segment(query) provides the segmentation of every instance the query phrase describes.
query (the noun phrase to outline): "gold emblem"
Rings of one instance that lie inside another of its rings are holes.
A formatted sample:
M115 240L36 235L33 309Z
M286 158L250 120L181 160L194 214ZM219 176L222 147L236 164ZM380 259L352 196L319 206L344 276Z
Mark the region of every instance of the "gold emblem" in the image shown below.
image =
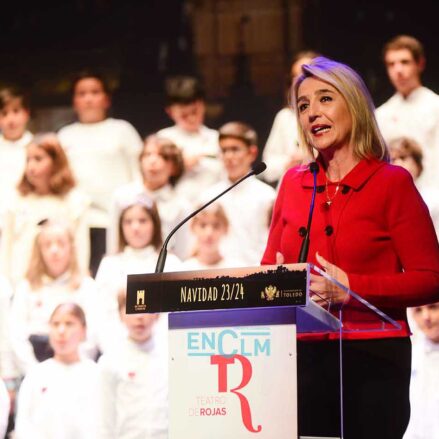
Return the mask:
M262 292L261 293L261 298L270 301L274 300L274 298L278 298L279 296L279 290L274 286L270 285L264 288L266 289Z
M145 290L137 290L136 304L134 308L135 308L136 311L144 311L146 310L145 295Z
M137 305L145 305L145 290L138 290L137 293Z

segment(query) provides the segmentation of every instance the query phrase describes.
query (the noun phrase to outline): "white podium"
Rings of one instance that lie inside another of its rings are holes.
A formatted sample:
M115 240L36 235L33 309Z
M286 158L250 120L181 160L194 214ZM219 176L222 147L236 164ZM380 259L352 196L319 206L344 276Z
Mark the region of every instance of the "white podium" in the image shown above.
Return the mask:
M297 366L296 339L299 334L338 332L341 344L344 331L356 331L355 327L347 320L344 326L343 317L354 311L357 320L363 318L371 325L381 330L394 329L398 324L350 290L348 304L334 308L328 302L328 311L315 303L309 298L309 276L312 268L339 287L343 287L325 273L310 264L287 264L289 265L137 275L128 276L127 313L158 312L169 312L169 366L170 412L169 439L176 439L290 439L298 437L297 413ZM341 356L337 364L328 366L340 369L342 362Z

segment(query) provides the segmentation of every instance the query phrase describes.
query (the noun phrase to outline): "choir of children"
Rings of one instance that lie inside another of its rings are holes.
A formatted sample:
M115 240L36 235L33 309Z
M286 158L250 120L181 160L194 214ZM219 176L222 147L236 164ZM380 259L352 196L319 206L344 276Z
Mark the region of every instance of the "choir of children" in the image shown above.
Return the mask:
M15 426L15 439L124 438L166 439L168 429L167 354L166 315L126 315L126 274L153 272L163 239L187 214L247 174L258 156L257 135L252 127L237 121L226 123L218 131L205 127L205 96L199 81L191 77L175 77L166 82L166 112L175 124L146 137L144 143L130 122L109 117L111 94L105 79L95 72L82 72L72 85L73 104L78 120L55 133L33 135L27 130L30 114L28 97L19 89L11 86L0 91L0 338L0 439L4 437L9 418L9 432ZM252 177L196 216L172 238L165 267L167 271L211 269L258 265L264 249L276 191L267 184ZM434 414L438 407L436 397L429 402L424 397L438 377L436 365L438 307L437 303L429 308L415 309L414 318L424 334L413 373L414 416L406 438L438 437L425 429L425 435L416 435L421 429L423 412ZM273 184L280 179L286 166L301 160L302 154L291 139L283 145L275 145L272 133L263 156L275 165L266 178ZM401 137L390 142L392 162L407 168L417 179L422 172L422 148L410 139ZM412 50L392 43L384 57L392 80L389 53ZM298 62L305 62L316 54L308 52ZM436 220L437 203L430 202ZM291 123L291 109L283 109Z

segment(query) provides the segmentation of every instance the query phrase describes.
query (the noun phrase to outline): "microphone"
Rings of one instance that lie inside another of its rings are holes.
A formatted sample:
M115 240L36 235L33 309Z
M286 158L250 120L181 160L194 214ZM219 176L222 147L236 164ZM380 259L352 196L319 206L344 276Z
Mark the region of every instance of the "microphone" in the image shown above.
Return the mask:
M319 166L317 162L311 162L309 166L309 170L313 175L313 189L311 202L306 231L306 233L303 239L299 255L298 262L302 263L306 262L308 256L310 240L310 230L311 226L314 207L316 190L317 186L317 175L319 171Z
M261 173L265 170L267 166L264 162L259 162L252 165L252 170L247 174L238 180L222 192L196 210L185 218L179 223L175 226L173 230L169 233L164 242L161 250L156 264L155 273L161 273L163 272L166 259L167 255L167 246L170 239L180 227L201 211L207 207L219 198L228 192L243 181L252 176L257 175Z

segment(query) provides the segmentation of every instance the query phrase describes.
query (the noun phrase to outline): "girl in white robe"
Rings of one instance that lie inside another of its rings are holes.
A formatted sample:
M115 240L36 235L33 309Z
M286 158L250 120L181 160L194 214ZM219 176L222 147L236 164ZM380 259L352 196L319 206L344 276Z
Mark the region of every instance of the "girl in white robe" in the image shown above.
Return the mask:
M156 135L150 135L145 140L142 152L139 157L139 163L142 178L121 186L114 191L110 211L110 222L107 232L107 253L112 254L118 251L120 210L126 205L125 199L131 199L137 195L144 195L152 199L156 204L159 214L164 238L188 213L190 205L187 199L175 190L175 186L184 172L183 157L182 153L172 141L160 138ZM182 227L171 240L168 248L181 258L187 257L189 249L189 227Z
M79 347L86 335L86 324L85 315L81 307L73 303L65 303L57 306L50 317L50 329L49 334L50 344L54 352L54 357L36 365L26 376L22 384L19 395L15 432L15 439L95 439L97 435L97 425L100 405L98 387L98 369L96 363L88 359L82 359L79 352Z
M118 253L104 257L99 267L96 277L99 289L99 310L101 314L99 336L101 351L105 352L116 340L120 340L126 333L124 327L120 322L117 303L117 295L121 288L126 288L127 274L154 273L160 249L162 245L161 224L157 208L152 199L144 194L138 194L127 198L121 209L118 223L119 249ZM168 253L165 267L165 271L175 271L179 269L181 264L178 258L172 253Z
M91 201L85 194L78 190L66 156L55 134L48 133L35 136L26 149L26 162L25 169L16 191L12 192L6 203L8 207L5 213L0 252L0 268L2 272L11 282L15 286L24 277L29 264L34 239L39 229L39 224L50 218L64 219L71 223L75 238L79 265L84 273L88 271L89 257L89 241L87 221L87 212Z
M96 284L91 277L82 275L77 263L74 238L73 233L69 225L60 221L51 220L40 226L36 236L30 263L26 277L17 287L12 303L10 323L11 343L19 367L23 376L35 364L51 356L51 352L48 345L49 323L49 318L56 306L66 301L79 303L84 309L89 323L89 339L80 347L90 356L96 355L96 343L95 336L97 323L95 316L97 293Z

